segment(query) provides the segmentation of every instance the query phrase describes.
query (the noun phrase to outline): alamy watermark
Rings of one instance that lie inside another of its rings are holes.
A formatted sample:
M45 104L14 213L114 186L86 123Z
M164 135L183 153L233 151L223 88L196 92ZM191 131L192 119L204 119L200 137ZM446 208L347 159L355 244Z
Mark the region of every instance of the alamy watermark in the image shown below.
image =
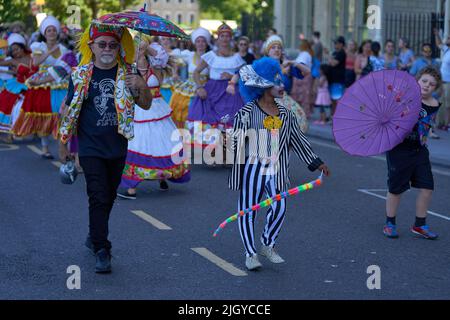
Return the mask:
M66 273L71 275L67 278L66 285L69 290L80 290L81 288L81 270L79 266L75 265L71 265L67 267Z
M366 12L368 14L368 18L366 24L367 28L370 30L380 30L382 26L382 12L380 6L376 5L369 5Z
M74 30L81 30L81 8L75 5L71 5L67 8L66 12L69 16L66 20L66 24L69 29Z
M380 290L381 288L381 268L376 265L372 265L367 268L367 274L371 274L370 275L366 282L367 288L370 290Z
M171 152L171 159L173 163L178 164L184 162L188 164L204 164L211 165L216 164L227 165L244 164L249 160L261 160L271 164L270 169L266 174L275 174L279 169L280 141L279 130L254 129L240 130L229 129L225 130L213 129L202 130L200 126L194 126L193 130L181 129L173 130L171 137L171 141L175 143ZM182 154L179 150L183 150Z

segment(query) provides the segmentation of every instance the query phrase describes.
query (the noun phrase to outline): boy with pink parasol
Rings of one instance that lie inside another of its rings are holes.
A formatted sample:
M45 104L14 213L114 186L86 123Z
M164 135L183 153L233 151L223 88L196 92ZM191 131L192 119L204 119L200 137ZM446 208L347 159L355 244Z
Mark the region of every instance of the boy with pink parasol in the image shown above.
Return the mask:
M387 217L383 232L388 238L398 238L398 233L396 227L396 217L398 208L400 203L401 195L412 187L416 188L420 190L416 202L416 219L414 224L411 229L413 233L430 240L436 240L438 235L432 232L426 222L427 212L434 188L434 181L426 141L431 128L431 123L435 117L440 107L440 103L431 95L442 85L442 80L440 72L436 69L432 67L426 67L418 73L417 78L421 89L422 99L422 108L420 112L420 117L411 134L400 144L386 154L388 169L388 183L389 191L387 197L386 205Z

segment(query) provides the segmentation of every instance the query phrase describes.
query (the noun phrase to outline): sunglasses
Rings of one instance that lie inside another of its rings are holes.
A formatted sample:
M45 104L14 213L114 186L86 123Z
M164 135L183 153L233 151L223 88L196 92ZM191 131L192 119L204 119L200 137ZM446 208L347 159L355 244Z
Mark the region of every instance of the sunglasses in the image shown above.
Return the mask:
M113 50L118 48L119 47L119 43L115 42L105 43L107 42L101 41L99 42L95 42L100 49L105 49L108 45L108 48Z

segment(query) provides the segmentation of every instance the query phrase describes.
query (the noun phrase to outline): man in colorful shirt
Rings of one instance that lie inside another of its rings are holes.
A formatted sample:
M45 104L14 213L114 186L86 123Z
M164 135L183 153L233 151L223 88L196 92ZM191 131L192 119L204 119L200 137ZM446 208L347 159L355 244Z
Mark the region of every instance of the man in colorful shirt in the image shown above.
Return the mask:
M144 109L150 109L152 97L143 78L136 74L131 74L129 65L134 60L134 43L127 29L101 25L94 22L80 40L80 51L82 58L79 66L73 71L66 101L66 109L61 124L60 132L61 137L60 152L61 161L65 162L69 155L67 144L74 134L78 139L80 163L84 172L89 200L89 235L85 244L96 254L96 273L111 273L111 243L108 239L108 228L109 218L114 202L124 166L127 153L128 141L133 138L133 120L135 104ZM133 87L134 95L130 94Z

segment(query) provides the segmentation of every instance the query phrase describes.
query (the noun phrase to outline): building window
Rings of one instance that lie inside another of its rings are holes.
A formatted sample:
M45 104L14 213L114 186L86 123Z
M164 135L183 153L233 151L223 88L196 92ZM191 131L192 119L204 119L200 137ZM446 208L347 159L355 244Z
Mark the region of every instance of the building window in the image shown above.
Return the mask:
M166 20L170 20L170 15L166 14Z
M195 15L194 14L190 14L190 24L193 24L195 20Z
M182 0L178 0L179 3L182 3L184 1Z
M178 24L181 24L182 22L182 14L178 14L177 17Z
M189 1L191 2L192 5L195 1L196 0L194 0Z

